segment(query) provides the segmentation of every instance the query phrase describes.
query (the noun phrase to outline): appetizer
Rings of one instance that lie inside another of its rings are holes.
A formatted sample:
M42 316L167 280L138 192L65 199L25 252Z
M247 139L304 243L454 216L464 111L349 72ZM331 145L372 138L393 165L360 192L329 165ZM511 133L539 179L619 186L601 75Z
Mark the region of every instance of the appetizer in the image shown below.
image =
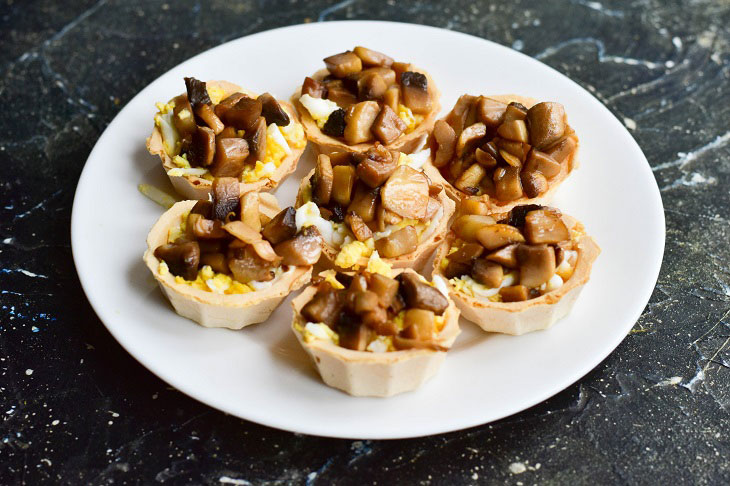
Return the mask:
M285 102L276 100L270 93L258 95L225 81L201 81L188 76L185 80L187 91L166 103L158 103L153 134L146 140L149 153L160 156L163 167L177 192L187 199L207 200L211 190L214 177L233 177L239 180L241 193L274 188L288 175L293 172L306 144L304 131L292 106Z
M332 150L363 152L371 147L376 140L390 149L411 152L421 137L431 130L440 109L440 94L429 74L405 62L395 62L390 56L359 46L353 50L333 55L324 59L326 68L305 79L294 100L309 140L316 144L320 152L329 154Z
M207 327L223 327L236 329L265 320L288 294L310 281L313 264L318 261L321 251L321 240L315 228L307 228L297 231L294 221L294 210L291 206L279 212L274 196L263 193L250 192L240 196L238 178L215 178L212 185L213 201L188 200L177 203L164 213L149 233L144 260L163 291L179 314Z
M477 324L486 331L517 335L549 327L558 320L568 314L584 285L589 279L592 265L601 250L592 238L586 235L583 225L554 208L535 205L524 205L513 208L510 212L492 216L465 214L456 219L449 234L436 252L433 273L434 281L444 277L450 293L465 318Z
M389 396L415 389L436 373L459 332L458 321L459 311L446 294L446 289L439 290L421 276L409 269L393 272L388 265L380 262L363 271L348 274L327 270L315 278L316 283L307 288L292 301L294 312L292 327L296 337L314 362L325 384L357 396Z
M386 149L383 145L377 143L364 153L334 152L329 155L319 154L315 167L302 182L296 200L296 222L298 230L308 226L316 226L323 239L323 254L329 265L341 269L354 269L366 265L370 255L376 253L394 267L421 268L445 234L455 206L440 186L432 184L419 168L429 152L407 155Z
M483 202L489 212L504 212L520 204L549 202L558 186L577 165L575 158L578 146L578 138L567 122L563 105L555 102L537 102L532 99L511 95L489 97L462 95L448 115L435 123L431 139L432 159L423 170L436 182L444 185L450 197L459 202L468 199Z

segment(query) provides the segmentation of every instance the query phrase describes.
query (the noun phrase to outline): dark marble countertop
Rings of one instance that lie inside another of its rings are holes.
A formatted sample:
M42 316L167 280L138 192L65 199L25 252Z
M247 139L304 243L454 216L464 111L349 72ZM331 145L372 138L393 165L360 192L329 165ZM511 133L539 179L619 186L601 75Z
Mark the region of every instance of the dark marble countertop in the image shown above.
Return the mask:
M261 484L404 483L604 484L609 483L730 484L730 191L730 35L730 3L698 0L446 2L348 0L335 4L319 1L76 1L1 0L0 13L0 162L4 170L0 180L0 484L83 483ZM92 311L80 287L71 257L69 225L74 190L85 161L97 138L125 103L155 78L193 54L246 34L297 23L358 18L422 23L473 34L517 49L550 65L587 88L627 126L646 154L662 193L666 214L667 234L665 258L658 284L644 313L618 349L582 380L542 404L496 423L434 437L386 442L324 439L278 431L220 413L172 389L141 366L118 345Z

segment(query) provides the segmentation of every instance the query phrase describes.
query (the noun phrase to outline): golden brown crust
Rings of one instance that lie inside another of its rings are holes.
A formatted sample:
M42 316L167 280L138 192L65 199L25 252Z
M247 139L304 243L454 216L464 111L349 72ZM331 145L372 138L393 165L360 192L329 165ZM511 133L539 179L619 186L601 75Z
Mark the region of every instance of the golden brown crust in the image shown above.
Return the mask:
M455 210L455 203L446 195L445 191L441 191L438 196L443 208L443 214L437 226L426 240L420 243L414 252L394 258L381 258L393 268L411 268L419 272L425 266L434 250L443 239L448 231L450 220ZM340 250L323 242L322 251L323 258L319 259L324 268L333 268L343 271L352 271L352 268L348 269L338 268L334 263ZM295 209L304 204L303 197L314 173L313 168L300 184L295 203ZM362 268L367 267L368 257L361 257L356 265Z
M456 290L441 272L440 263L447 254L455 237L451 231L436 251L433 261L432 279L438 276L444 280L454 301L461 311L463 317L478 325L485 331L517 335L547 328L569 313L580 292L589 279L592 266L600 253L600 248L592 237L585 235L575 238L574 243L578 256L573 274L560 288L539 297L519 302L492 302L483 298L472 297ZM582 229L582 225L569 216L562 216L569 228Z
M365 351L356 351L341 347L329 341L316 340L309 343L305 342L301 333L294 328L295 324L304 325L307 321L301 316L300 311L316 292L316 286L312 285L303 290L292 302L293 312L292 329L303 348L312 359L324 382L328 385L356 396L370 396L385 397L413 390L435 374L445 358L446 352L426 349L416 349L377 353ZM446 310L444 327L433 343L449 350L460 331L458 323L459 310L448 296L449 306ZM403 269L393 273L407 272L416 273L409 269Z
M444 187L447 193L456 203L458 213L461 201L468 199L481 201L486 204L490 213L499 212L506 212L517 206L525 204L549 204L552 200L558 187L578 166L577 155L579 147L579 139L574 132L570 135L576 142L576 148L561 165L561 171L554 177L549 180L548 191L535 198L522 197L513 201L503 202L485 195L477 196L468 195L456 188L444 178L438 168L433 166L430 158L425 164L423 170L433 182L440 184ZM529 109L537 103L536 99L513 94L488 95L489 98L506 103L519 102Z
M157 247L167 242L168 230L180 223L181 216L186 212L190 211L197 201L188 200L177 203L164 213L154 225L147 237L147 249L144 254L143 260L178 314L188 318L205 327L223 327L233 329L240 329L248 325L265 321L273 311L289 293L300 288L311 280L312 267L296 267L292 273L283 275L269 288L248 293L227 295L204 291L175 281L175 276L169 273L161 276L158 270L160 261L153 254Z
M165 150L160 129L155 124L152 134L146 139L146 147L149 153L160 158L162 165L174 188L184 199L206 200L212 189L212 181L196 176L189 175L185 176L170 176L169 171L177 167ZM242 194L253 191L269 190L275 188L282 180L295 171L298 161L306 147L300 148L291 148L292 153L283 159L281 163L270 177L249 183L240 182L240 193ZM257 94L227 81L207 81L206 85L222 89L225 93L224 97L236 92L240 92L250 97L257 98ZM277 100L289 116L292 123L301 123L294 107L288 102Z
M310 115L308 110L299 102L301 88L294 94L291 100L299 114L309 141L315 144L319 153L328 154L339 151L364 152L373 147L375 142L362 143L353 145L349 145L342 141L324 134ZM428 89L432 102L432 109L414 131L400 137L390 144L384 146L390 150L398 150L405 153L411 153L420 144L423 137L428 135L432 129L441 108L440 101L440 93L433 80L427 72L414 67L414 70L425 75L428 82ZM320 80L330 73L324 68L312 75L313 79Z

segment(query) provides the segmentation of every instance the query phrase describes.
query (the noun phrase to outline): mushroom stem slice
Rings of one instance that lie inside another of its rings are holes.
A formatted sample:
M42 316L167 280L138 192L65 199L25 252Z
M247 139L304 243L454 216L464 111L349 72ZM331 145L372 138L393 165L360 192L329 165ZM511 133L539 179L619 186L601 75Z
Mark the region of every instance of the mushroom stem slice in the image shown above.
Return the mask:
M416 251L418 244L418 235L415 229L412 225L408 225L399 230L395 231L389 235L375 241L375 248L382 257L389 258L393 258Z
M429 186L427 178L423 173L405 165L402 165L397 167L382 187L381 196L383 207L405 218L421 219L425 214L427 207L429 195Z
M523 243L525 239L518 229L512 226L505 224L494 224L481 228L476 233L476 237L486 250L494 250L513 243Z

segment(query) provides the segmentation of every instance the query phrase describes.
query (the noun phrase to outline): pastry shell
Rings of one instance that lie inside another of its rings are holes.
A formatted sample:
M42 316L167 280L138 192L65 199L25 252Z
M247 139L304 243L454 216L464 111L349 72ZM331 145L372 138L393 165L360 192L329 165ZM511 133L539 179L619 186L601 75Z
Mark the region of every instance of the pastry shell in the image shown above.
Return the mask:
M154 255L154 249L167 242L168 229L179 223L181 215L191 210L197 201L187 200L175 204L160 217L151 230L147 238L147 247L143 259L157 281L163 292L179 315L190 319L205 327L219 327L233 329L240 329L249 325L265 321L286 296L309 282L311 278L312 267L296 267L292 273L282 275L268 288L243 294L220 294L204 291L185 284L175 283L175 276L170 273L161 276L158 271L159 261Z
M538 204L545 205L551 202L559 186L578 166L577 153L579 149L579 140L574 131L570 136L576 141L576 148L561 164L561 169L559 173L549 180L547 191L535 198L521 197L513 201L501 202L495 198L491 198L487 195L473 196L466 194L455 187L443 177L439 169L432 165L432 158L424 164L424 171L433 182L442 185L450 197L459 205L462 200L468 199L481 201L486 204L490 213L499 212L506 212L517 206L525 204ZM505 95L488 95L489 98L509 104L511 102L519 102L529 109L536 104L538 100L513 94Z
M341 151L364 152L374 146L375 141L349 145L343 141L325 134L317 125L316 121L310 116L309 112L299 101L301 94L301 86L292 98L292 102L298 111L308 139L315 144L318 153L328 154ZM430 133L441 108L440 101L440 93L433 80L427 72L417 68L413 68L414 71L424 74L427 78L429 95L432 101L432 110L424 116L424 120L410 133L403 135L385 147L390 150L396 150L406 153L411 153L421 142L422 137ZM325 68L313 74L311 78L320 81L330 73Z
M169 171L177 167L165 149L160 129L155 124L152 134L146 139L146 147L150 154L159 156L164 169L176 191L185 199L207 200L212 188L212 181L194 175L170 176ZM300 148L291 148L292 153L284 158L271 176L250 183L240 182L240 193L273 189L286 177L295 170L299 159L304 151L305 147ZM255 99L258 95L227 81L207 81L206 85L220 88L225 93L223 99L233 93L239 92ZM290 123L301 123L295 109L290 103L276 99L290 118Z
M443 239L448 230L450 220L455 210L455 204L446 194L445 189L437 195L442 205L443 213L437 225L426 240L420 243L415 251L395 258L380 257L393 268L411 268L417 271L423 269L434 250ZM323 241L321 263L325 263L324 268L337 268L334 262L340 250L336 249ZM296 209L304 204L303 196L315 172L313 168L302 181L297 194L295 205ZM357 267L367 267L368 257L361 257L356 264ZM347 272L354 268L338 269Z
M436 251L433 262L432 278L440 275L448 287L451 297L459 308L463 317L479 326L485 331L515 335L519 335L538 330L547 329L570 312L580 293L590 277L591 267L601 251L594 239L586 234L574 240L578 255L573 273L569 279L559 288L539 297L519 302L492 302L484 298L476 298L454 290L449 280L443 277L439 264L447 254L455 236L452 231ZM574 219L564 215L563 217L569 228L576 223Z
M366 351L356 351L341 347L330 341L316 340L306 343L301 333L293 327L297 323L304 325L307 321L299 314L305 304L310 301L316 292L316 286L312 285L303 290L292 302L293 312L292 330L302 346L314 363L323 381L328 385L354 396L386 397L414 390L437 373L446 356L446 351L438 351L426 349L414 349L377 353ZM451 347L460 332L458 323L459 311L451 299L447 298L450 306L446 309L444 327L435 342L447 349ZM410 268L402 271L415 273Z

